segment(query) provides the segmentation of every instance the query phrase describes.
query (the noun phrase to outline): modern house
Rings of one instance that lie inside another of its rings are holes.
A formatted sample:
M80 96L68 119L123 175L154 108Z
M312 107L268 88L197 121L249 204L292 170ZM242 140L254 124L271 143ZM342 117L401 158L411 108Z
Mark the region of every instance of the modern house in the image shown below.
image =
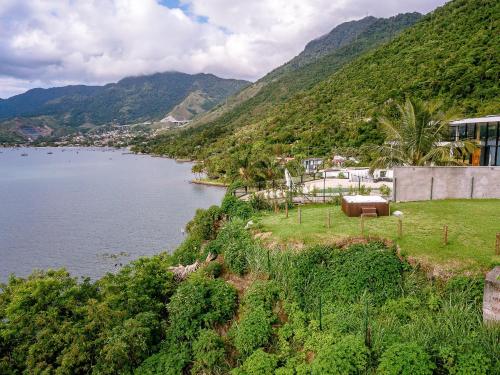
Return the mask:
M470 162L474 166L500 166L500 115L495 115L476 118L469 118L453 121L450 124L451 141L457 142L464 140L476 141L479 147L472 156Z

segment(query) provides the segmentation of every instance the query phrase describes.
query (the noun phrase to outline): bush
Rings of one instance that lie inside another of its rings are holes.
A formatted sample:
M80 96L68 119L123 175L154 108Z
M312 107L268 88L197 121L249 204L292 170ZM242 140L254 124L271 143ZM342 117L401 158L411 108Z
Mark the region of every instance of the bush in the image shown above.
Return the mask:
M275 304L279 298L279 288L276 282L272 281L267 281L257 280L249 287L245 294L242 304L244 308L251 309L261 306L268 311L272 311Z
M314 374L326 374L339 375L364 374L367 365L368 351L364 345L362 340L353 336L349 335L343 337L336 343L332 345L324 345L317 353L311 367Z
M450 369L450 374L461 375L467 375L471 374L478 375L485 375L489 374L490 366L490 360L484 354L479 352L473 353L465 353L458 356L457 360L457 364L454 368Z
M479 375L485 375L490 373L491 363L490 359L480 352L476 351L471 352L467 351L457 355L454 350L445 347L440 350L440 358L444 365L443 367L447 370L450 375L466 375L470 374Z
M287 259L280 265L280 272L275 272L275 278L283 286L285 293L307 311L317 311L319 296L321 295L325 304L338 301L349 302L355 302L366 290L370 293L374 303L381 304L388 298L398 298L401 292L402 274L402 263L394 252L387 250L383 244L374 243L366 245L354 245L345 251L326 246L316 246L292 256L287 255Z
M252 216L252 208L249 203L241 200L235 197L234 195L227 193L224 198L221 205L221 209L223 213L227 215L231 218L235 218L248 219Z
M193 236L189 236L174 252L172 255L172 263L177 265L178 264L186 265L194 263L198 259L203 256L201 255L202 241L198 238Z
M232 371L232 375L268 375L273 374L277 366L278 359L275 355L266 353L262 349L258 349L250 356L246 359L241 367L236 369Z
M390 347L382 354L377 371L378 373L388 375L432 375L435 364L431 361L429 356L422 347L415 343L403 343L401 344L395 344Z
M222 212L219 207L214 205L207 209L206 210L202 209L197 210L194 218L186 225L186 229L189 234L193 237L202 240L211 240L215 238L217 233L219 223L222 218Z
M187 366L191 359L189 347L187 343L177 342L169 342L164 345L164 349L146 359L134 372L135 375L175 375L182 374L183 369Z
M245 357L247 356L258 348L264 346L268 343L273 331L272 328L272 324L275 319L272 313L267 310L262 306L258 306L243 313L240 320L236 325L232 327L231 334L235 347L241 355Z
M224 373L226 368L225 359L226 352L225 354L224 344L220 336L214 330L202 330L193 345L193 350L194 364L191 372L194 374L220 374Z
M212 246L220 253L224 254L224 260L231 272L242 275L247 271L248 267L247 252L250 247L254 246L253 241L248 231L244 227L242 220L232 220L224 226L220 232L217 238Z
M266 200L262 194L254 194L256 193L252 194L248 202L250 206L254 211L258 211L269 210L272 208L271 204Z
M224 323L232 317L236 308L237 294L235 289L231 285L220 279L208 279L195 273L191 278L181 284L167 306L169 314L170 323L169 332L170 337L174 339L184 339L191 340L195 338L201 328L210 328L217 323Z
M392 191L390 187L384 184L385 185L381 185L379 189L382 196L388 196L390 195Z
M215 262L211 262L204 268L204 272L208 277L217 278L221 275L222 271L222 265L219 263Z

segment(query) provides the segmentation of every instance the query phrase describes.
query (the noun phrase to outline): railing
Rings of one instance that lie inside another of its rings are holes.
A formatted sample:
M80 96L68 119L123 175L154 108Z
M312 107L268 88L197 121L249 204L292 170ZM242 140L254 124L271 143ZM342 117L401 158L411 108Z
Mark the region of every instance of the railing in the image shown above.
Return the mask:
M254 193L262 192L267 199L281 201L286 199L290 199L295 202L310 203L325 203L338 200L338 196L359 194L362 195L376 195L387 196L387 191L381 191L379 187L367 186L364 184L368 183L385 181L392 192L392 182L387 179L383 179L376 180L368 176L359 176L351 174L351 179L335 178L325 178L322 173L317 173L313 174L307 174L297 177L292 177L293 187L290 191L284 179L257 182L253 185L243 186L234 190L233 194L239 198L247 196ZM323 188L318 188L308 189L306 183L314 181L324 181ZM339 180L339 186L335 187L326 187L326 181ZM350 181L350 187L341 186L341 182L348 180Z

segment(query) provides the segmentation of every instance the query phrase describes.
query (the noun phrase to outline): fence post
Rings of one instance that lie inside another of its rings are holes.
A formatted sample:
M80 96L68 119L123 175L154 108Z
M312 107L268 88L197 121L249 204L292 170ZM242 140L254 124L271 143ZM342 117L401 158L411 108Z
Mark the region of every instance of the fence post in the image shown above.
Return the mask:
M285 213L287 219L288 217L288 201L286 201L285 204Z
M302 222L301 208L299 205L298 210L298 219L300 225Z
M433 200L433 189L434 181L434 177L431 177L431 181L430 194L430 200Z
M323 203L327 202L326 201L326 171L324 172L324 176L323 193Z
M398 178L394 177L393 182L393 201L395 202L397 201L396 197L397 189L397 179Z
M500 233L497 233L496 236L496 249L495 253L496 255L500 255Z
M447 245L448 243L448 225L444 225L443 229L444 241L444 245Z
M470 198L473 199L474 189L474 177L472 177L471 180L471 189Z

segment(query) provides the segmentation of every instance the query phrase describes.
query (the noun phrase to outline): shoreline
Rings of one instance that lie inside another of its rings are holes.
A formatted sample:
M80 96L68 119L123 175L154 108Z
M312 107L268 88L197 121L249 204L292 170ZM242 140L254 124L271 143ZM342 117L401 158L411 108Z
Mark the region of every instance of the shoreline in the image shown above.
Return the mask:
M193 184L194 184L210 186L221 187L227 188L229 185L225 183L207 180L199 179L195 179L188 181Z

